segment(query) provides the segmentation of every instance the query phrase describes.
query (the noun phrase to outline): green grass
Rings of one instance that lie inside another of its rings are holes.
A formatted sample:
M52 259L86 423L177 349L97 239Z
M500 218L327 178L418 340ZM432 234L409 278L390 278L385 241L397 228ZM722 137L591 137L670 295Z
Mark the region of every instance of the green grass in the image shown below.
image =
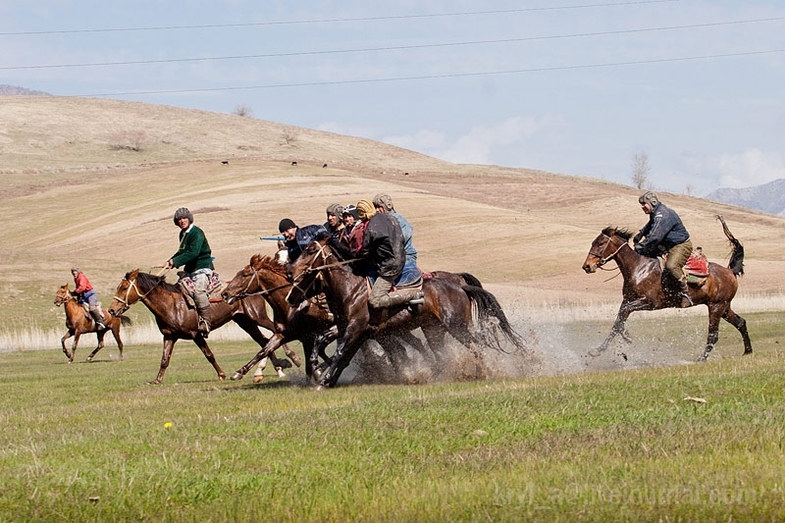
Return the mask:
M195 346L179 343L162 387L144 384L157 373L161 346L128 346L126 362L67 363L59 350L0 353L4 376L0 389L0 521L284 521L523 521L782 520L785 516L785 490L782 475L785 435L785 390L782 385L782 314L749 314L756 354L742 359L736 338L718 346L723 356L703 364L517 379L407 386L346 386L319 393L303 385L296 370L286 380L219 382ZM254 350L252 343L223 344L217 355L227 373L242 365Z

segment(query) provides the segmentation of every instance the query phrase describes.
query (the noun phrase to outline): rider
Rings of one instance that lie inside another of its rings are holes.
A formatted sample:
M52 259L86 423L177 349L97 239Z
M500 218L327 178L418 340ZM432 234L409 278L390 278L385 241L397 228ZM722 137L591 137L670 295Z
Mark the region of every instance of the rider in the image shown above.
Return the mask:
M649 216L649 222L633 237L636 252L646 256L655 257L663 253L667 253L664 276L668 275L672 280L671 285L672 291L668 294L681 295L681 308L690 307L693 303L689 295L687 280L683 268L692 251L692 245L689 234L677 213L662 203L654 192L648 191L638 198L644 213Z
M398 221L402 230L404 242L404 246L406 255L406 261L407 265L416 265L417 261L417 251L413 244L413 228L406 218L397 212L394 207L391 197L387 194L380 194L375 195L373 200L373 204L377 213L388 213L395 217Z
M323 225L314 224L302 227L298 227L291 218L284 218L279 223L279 232L283 235L284 239L283 246L288 250L288 263L293 263L308 246L311 243L323 234L330 234Z
M97 295L86 275L76 266L71 268L71 272L73 276L75 285L74 295L78 303L82 303L87 302L90 314L95 322L97 331L106 329L104 322L104 317L98 299Z
M336 242L342 242L345 234L345 227L342 220L343 216L344 207L336 203L332 203L326 209L327 221L322 225L330 234Z
M193 216L189 209L183 207L176 210L173 218L174 224L180 228L179 238L180 242L178 251L162 266L168 268L184 266L184 272L194 281L194 293L193 297L199 318L198 323L198 330L205 338L209 335L211 318L209 299L207 291L209 282L214 268L211 249L203 231L193 224Z
M373 272L376 276L368 301L369 307L374 309L390 307L408 302L413 299L423 298L420 290L415 288L399 289L392 293L390 292L402 274L406 260L402 230L398 222L393 216L383 213L376 213L373 203L367 200L360 200L356 206L360 220L366 224L362 247L358 255L368 260L374 268Z

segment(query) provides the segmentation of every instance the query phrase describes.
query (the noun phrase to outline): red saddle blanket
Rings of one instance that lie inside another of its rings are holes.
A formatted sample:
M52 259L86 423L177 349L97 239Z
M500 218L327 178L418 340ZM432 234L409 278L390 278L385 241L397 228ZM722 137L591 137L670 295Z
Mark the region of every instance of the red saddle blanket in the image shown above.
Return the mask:
M684 267L685 272L699 276L708 276L708 261L705 255L693 252L691 256L688 259Z

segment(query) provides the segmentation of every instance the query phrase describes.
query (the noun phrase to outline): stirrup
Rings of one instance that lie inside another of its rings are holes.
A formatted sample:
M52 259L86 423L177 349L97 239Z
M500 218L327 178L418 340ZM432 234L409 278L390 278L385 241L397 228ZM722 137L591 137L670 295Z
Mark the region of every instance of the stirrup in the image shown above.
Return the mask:
M681 292L681 308L688 308L694 306L694 303L688 293Z

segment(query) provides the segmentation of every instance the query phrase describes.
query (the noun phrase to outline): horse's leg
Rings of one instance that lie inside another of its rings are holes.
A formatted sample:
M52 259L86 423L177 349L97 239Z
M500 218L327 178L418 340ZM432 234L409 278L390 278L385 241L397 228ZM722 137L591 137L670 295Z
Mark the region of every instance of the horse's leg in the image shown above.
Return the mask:
M72 357L70 352L66 346L66 340L67 340L74 335L74 331L69 329L69 331L61 338L61 342L62 350L65 355L69 361L69 363L72 362Z
M636 302L622 302L611 330L606 338L600 346L589 351L589 355L593 357L599 356L601 352L605 351L613 339L617 335L621 335L624 340L628 343L632 341L630 336L626 329L626 322L631 312L639 309L636 306L640 300Z
M722 316L724 316L728 308L729 308L727 303L717 304L708 304L709 315L709 319L707 341L704 351L697 361L700 362L705 362L716 343L718 339L719 329L719 321Z
M70 355L69 362L73 362L74 360L77 347L79 339L81 335L81 333L78 329L74 331L74 339L72 345L71 353Z
M293 363L298 367L302 367L302 362L298 355L294 351L289 348L287 344L283 344L282 348L283 348L284 352L289 359ZM285 368L290 368L288 367L282 367Z
M124 347L123 343L121 339L120 332L121 323L119 321L116 326L112 327L112 332L118 346L119 354L119 358L122 362L124 358L123 351Z
M257 369L253 376L253 383L260 383L264 377L263 373L265 369L268 362L268 358L264 357L258 362Z
M107 331L96 331L98 343L97 347L89 354L86 361L92 361L93 357L105 346L104 340L104 336Z
M339 343L329 368L323 374L319 381L320 387L334 387L343 371L349 364L351 360L370 333L367 329L362 329L364 332L355 332L359 330L357 325L353 326L350 324L347 328L344 337Z
M314 347L311 351L310 357L312 369L312 374L317 381L320 380L323 373L333 363L333 358L327 355L326 350L330 343L339 337L339 331L337 325L332 325L330 328L318 334L314 339ZM321 365L319 363L319 356L324 361Z
M749 336L746 325L746 320L737 314L729 307L728 308L722 318L735 327L740 333L743 339L744 347L743 355L747 355L753 352Z
M168 368L171 358L174 346L176 339L164 336L164 341L162 357L159 372L157 376L154 380L147 382L150 384L160 384L162 381L167 368Z
M201 334L197 334L193 340L200 349L206 358L211 364L215 370L219 379L220 380L224 380L226 376L217 362L212 352L207 343L207 342Z
M233 373L231 377L232 380L239 380L243 378L245 374L250 371L251 368L259 363L262 359L267 357L285 341L285 337L278 333L274 333L272 337L267 342L257 353L257 354L242 367Z

